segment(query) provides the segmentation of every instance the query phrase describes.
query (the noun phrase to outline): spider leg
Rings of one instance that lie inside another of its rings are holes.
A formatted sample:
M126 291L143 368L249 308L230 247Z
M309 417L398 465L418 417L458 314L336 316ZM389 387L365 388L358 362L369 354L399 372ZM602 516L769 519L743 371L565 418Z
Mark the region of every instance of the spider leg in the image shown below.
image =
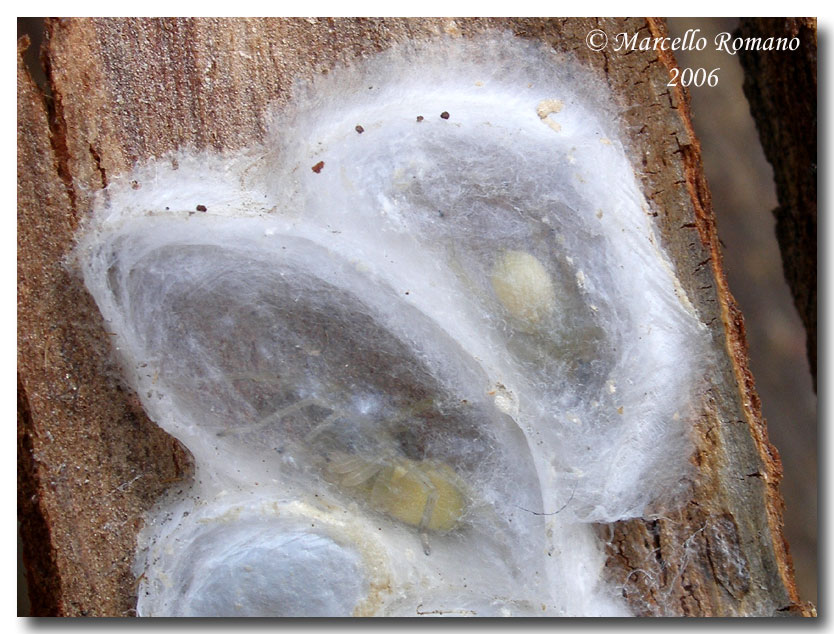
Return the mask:
M428 476L416 466L415 466L411 468L417 480L427 493L426 501L418 528L425 555L430 555L430 546L428 538L428 529L437 501L439 494L434 484Z
M342 412L338 410L335 410L319 423L305 436L304 440L305 444L309 446L312 441L320 434L332 424L333 420L342 416Z
M312 404L320 405L319 400L312 397L308 397L281 408L247 425L243 425L235 428L222 431L217 435L224 436L229 435L232 433L238 434L256 431L263 429L273 424L279 423L286 416Z
M330 461L326 468L327 472L334 475L338 479L341 486L352 487L358 486L368 481L378 473L382 468L381 464L371 461L366 460L358 456L334 452L329 457Z
M429 556L431 551L427 532L421 532L420 535L421 541L425 555Z

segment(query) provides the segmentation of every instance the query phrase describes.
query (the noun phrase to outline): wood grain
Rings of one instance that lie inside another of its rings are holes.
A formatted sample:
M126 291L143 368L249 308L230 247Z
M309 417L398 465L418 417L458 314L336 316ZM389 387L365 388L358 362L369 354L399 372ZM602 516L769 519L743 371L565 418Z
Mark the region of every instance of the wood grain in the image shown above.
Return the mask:
M718 365L703 393L703 411L696 430L698 475L689 501L654 518L598 527L608 542L608 576L622 585L624 595L637 613L679 615L763 615L812 612L796 595L789 554L781 533L780 462L769 442L747 360L743 320L727 288L707 186L689 116L687 93L666 87L674 58L650 51L592 53L583 43L590 28L655 36L665 34L664 22L653 19L435 19L96 19L48 20L44 59L51 96L42 95L19 64L18 96L19 490L29 577L38 614L129 615L135 604L135 580L129 568L143 516L164 489L189 477L189 460L180 446L151 423L122 384L110 357L107 329L81 285L63 265L79 223L89 211L93 194L137 162L180 148L233 151L264 139L270 108L287 100L291 84L407 39L464 37L493 27L543 41L573 56L606 81L624 109L623 124L634 165L681 283L709 329Z

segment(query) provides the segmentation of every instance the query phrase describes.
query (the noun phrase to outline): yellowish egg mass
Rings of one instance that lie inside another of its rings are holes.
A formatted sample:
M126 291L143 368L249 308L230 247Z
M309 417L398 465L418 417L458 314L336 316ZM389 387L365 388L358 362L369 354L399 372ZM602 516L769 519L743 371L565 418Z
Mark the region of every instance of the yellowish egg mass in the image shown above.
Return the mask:
M550 314L555 305L555 293L551 277L541 262L535 256L523 251L511 250L505 252L494 265L491 278L493 289L498 299L513 317L528 323L537 323Z

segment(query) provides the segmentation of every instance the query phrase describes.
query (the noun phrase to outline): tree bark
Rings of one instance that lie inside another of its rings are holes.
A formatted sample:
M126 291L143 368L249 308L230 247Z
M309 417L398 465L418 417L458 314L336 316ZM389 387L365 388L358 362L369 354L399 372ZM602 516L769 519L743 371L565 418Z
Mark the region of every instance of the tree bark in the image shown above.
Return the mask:
M589 29L665 36L665 24L657 19L319 19L217 20L52 19L47 21L44 59L50 95L41 94L19 60L18 99L18 402L19 510L35 614L128 616L135 606L135 582L130 567L143 515L166 489L189 478L189 459L182 447L148 420L135 398L122 388L110 356L107 330L89 296L62 264L95 193L137 162L179 148L233 150L264 139L269 106L286 102L291 84L402 40L447 35L460 38L494 27L549 43L604 77L622 104L633 164L655 213L664 246L691 301L708 324L719 367L703 397L703 409L696 430L698 474L690 500L679 510L651 520L632 520L598 528L609 544L607 574L622 585L624 595L635 613L702 616L813 614L797 597L789 553L782 535L781 465L769 442L747 360L743 320L726 285L709 195L683 89L666 87L675 62L670 52L594 52L584 46Z
M799 46L795 51L775 50L760 51L742 50L738 53L745 72L744 90L757 126L766 157L773 167L779 205L773 212L777 220L776 229L777 239L782 253L784 273L792 292L794 301L807 333L807 352L815 389L817 377L817 70L816 18L747 18L741 20L737 35L743 38L798 38Z

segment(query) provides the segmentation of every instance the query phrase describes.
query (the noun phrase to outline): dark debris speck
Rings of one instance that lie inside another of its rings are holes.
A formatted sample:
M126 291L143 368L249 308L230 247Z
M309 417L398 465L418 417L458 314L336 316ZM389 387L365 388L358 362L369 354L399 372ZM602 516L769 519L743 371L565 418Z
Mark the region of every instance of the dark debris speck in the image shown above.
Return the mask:
M207 211L207 207L204 205L201 204L196 206L196 210L200 212L205 212Z
M323 168L325 163L323 162L325 161L320 161L311 168L314 173L319 174Z
M450 118L450 114L446 111L445 111L441 113L440 116L442 119L447 120Z
M355 128L356 132L360 134L361 134L365 131L364 130L363 126L359 125L358 124Z

